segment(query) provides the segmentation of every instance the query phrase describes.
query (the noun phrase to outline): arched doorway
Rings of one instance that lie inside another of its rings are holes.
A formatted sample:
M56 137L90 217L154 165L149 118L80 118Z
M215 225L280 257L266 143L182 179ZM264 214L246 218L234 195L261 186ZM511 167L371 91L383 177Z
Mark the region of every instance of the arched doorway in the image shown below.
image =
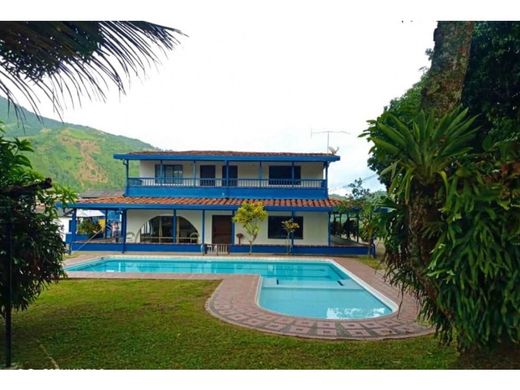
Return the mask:
M143 225L139 231L137 242L146 243L198 243L198 239L199 235L197 229L185 218L180 216L176 218L177 224L175 241L173 235L173 218L170 216L157 216L152 218Z

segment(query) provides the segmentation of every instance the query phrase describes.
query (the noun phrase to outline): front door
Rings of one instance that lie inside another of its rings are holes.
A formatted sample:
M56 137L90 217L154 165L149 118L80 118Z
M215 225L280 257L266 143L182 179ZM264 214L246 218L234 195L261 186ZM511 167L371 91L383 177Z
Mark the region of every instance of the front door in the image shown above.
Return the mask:
M221 216L215 214L212 218L212 244L232 244L232 217L223 215Z
M215 165L201 165L200 168L200 186L215 186Z

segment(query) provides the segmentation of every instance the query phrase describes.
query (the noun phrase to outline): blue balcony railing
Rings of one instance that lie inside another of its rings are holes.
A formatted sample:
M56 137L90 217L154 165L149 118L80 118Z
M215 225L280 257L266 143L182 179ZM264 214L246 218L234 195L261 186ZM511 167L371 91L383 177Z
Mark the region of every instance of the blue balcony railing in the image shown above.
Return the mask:
M139 177L128 177L126 196L138 196L203 197L274 198L323 198L327 196L327 181L322 179L278 179L268 178L264 179L252 178L209 178L189 177L185 178Z
M172 178L150 177L128 177L128 186L164 186L177 188L178 187L227 187L268 188L280 187L285 188L289 187L300 188L323 188L325 184L325 180L319 179L254 179L250 178L244 179L229 178L231 179L213 178Z

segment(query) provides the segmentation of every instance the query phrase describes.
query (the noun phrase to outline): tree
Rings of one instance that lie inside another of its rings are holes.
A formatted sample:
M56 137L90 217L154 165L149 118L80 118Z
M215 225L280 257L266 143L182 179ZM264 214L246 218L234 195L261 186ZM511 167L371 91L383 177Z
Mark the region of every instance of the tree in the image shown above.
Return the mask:
M240 208L238 209L236 214L233 218L233 222L240 223L243 227L248 236L248 240L250 247L249 254L252 254L252 247L253 243L256 239L260 230L260 223L267 218L267 213L262 202L243 202Z
M58 113L62 112L64 101L81 103L82 96L104 98L104 92L109 83L114 83L120 92L125 93L125 76L138 75L158 60L154 48L171 50L178 42L174 34L182 34L177 30L145 22L0 22L0 90L14 106L16 113L20 113L17 105L19 96L25 98L38 115L36 90L42 92L51 102ZM52 179L44 179L32 170L30 162L21 152L31 152L30 143L22 140L7 140L0 136L0 225L2 287L0 299L0 311L6 320L6 337L10 340L10 324L11 302L16 309L26 309L47 284L59 278L63 273L62 264L64 249L59 233L59 227L54 221L56 217L55 201L60 200L63 205L72 200L73 194L56 186L52 189ZM10 288L11 273L13 277L13 289ZM10 364L9 352L5 363Z
M395 126L394 118L398 117L400 121L408 125L413 121L421 109L422 92L426 83L427 73L425 73L418 82L413 85L405 94L398 98L391 100L389 105L383 109L385 110L376 120L368 120L369 128L362 133L359 137L365 137L369 134L376 134L386 140L385 134L378 131L376 124L384 123L390 126ZM371 154L367 162L368 167L375 172L381 172L391 163L390 158L385 159L384 156L376 156ZM384 180L386 178L380 176L379 179L382 183L388 186L390 184Z
M470 50L472 35L474 27L474 22L468 21L440 21L437 26L434 33L435 46L431 57L432 63L422 91L422 101L421 108L438 116L441 116L457 107L460 103L465 78L470 56Z
M141 21L60 21L44 22L33 21L29 22L0 22L0 91L8 98L9 102L18 103L21 97L26 99L35 113L39 114L36 91L40 91L50 100L58 113L62 112L64 101L81 103L82 97L105 99L105 90L109 84L114 84L120 92L126 93L125 79L145 71L150 64L158 62L159 57L154 49L171 50L179 43L177 36L184 35L179 30Z
M384 140L376 134L369 137L375 145L373 153L377 155L391 156L393 163L380 173L389 177L390 184L385 205L390 211L381 215L384 225L382 230L386 251L384 259L391 282L416 295L420 302L422 316L435 324L437 332L443 342L450 342L456 330L459 349L464 350L520 343L520 318L518 310L520 306L520 295L516 287L520 284L520 207L520 171L500 170L490 154L484 154L471 146L478 135L478 128L474 125L475 117L467 117L467 111L455 110L438 119L432 114L420 113L409 127L395 118L396 128L381 124L378 131L386 135Z
M422 99L418 101L415 93L409 94L418 84L401 98L391 102L391 108L378 117L362 135L374 143L369 161L387 186L388 195L381 204L388 212L378 214L381 223L378 227L386 248L384 260L391 282L416 295L421 303L422 315L434 323L441 341L448 343L456 332L459 350L466 351L494 347L517 348L520 341L520 294L516 286L520 284L520 145L518 106L520 102L520 61L517 54L520 49L520 22L475 22L468 59L468 36L461 22L451 33L436 37L436 45L432 57L452 66L436 66L422 77ZM449 108L458 105L461 100L468 110L446 112ZM401 110L403 102L413 110Z
M481 139L486 138L486 142L476 146L490 146L496 143L500 146L499 151L504 159L514 160L520 152L520 63L518 56L520 49L520 22L476 22L471 44L471 53L462 96L462 103L469 108L472 115L478 115L477 123L481 128Z
M74 200L74 194L67 190L58 186L53 187L49 178L45 180L37 173L33 171L29 159L24 155L32 151L30 144L27 140L14 139L10 140L4 138L0 129L0 196L0 287L0 312L5 318L6 312L7 274L8 248L11 247L12 263L12 304L15 309L24 310L33 302L47 284L58 280L63 274L62 264L65 248L60 236L60 228L57 222L57 210L54 205L58 201L66 204Z
M291 218L291 219L283 221L282 222L282 227L285 231L286 233L287 247L287 252L289 255L290 251L291 243L291 239L294 234L295 231L300 228L299 224L297 223Z
M98 222L94 222L89 218L85 218L78 226L78 233L87 235L90 238L95 235L99 234L102 230L101 226Z

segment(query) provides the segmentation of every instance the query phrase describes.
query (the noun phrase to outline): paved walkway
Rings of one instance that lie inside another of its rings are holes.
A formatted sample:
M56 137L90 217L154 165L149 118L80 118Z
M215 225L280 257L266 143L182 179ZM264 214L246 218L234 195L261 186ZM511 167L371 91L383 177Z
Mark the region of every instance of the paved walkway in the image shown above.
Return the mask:
M365 320L321 320L280 315L260 308L256 303L259 277L250 275L223 275L130 273L69 272L69 278L138 279L184 279L223 280L206 303L206 310L213 315L226 322L240 326L277 334L320 339L344 339L371 340L412 337L433 333L433 329L420 325L415 320L419 309L414 298L406 295L402 297L397 289L389 285L384 281L381 273L353 259L334 258L334 260L400 306L400 311L387 316ZM83 254L67 261L67 266L106 254ZM136 256L148 255L140 253Z

